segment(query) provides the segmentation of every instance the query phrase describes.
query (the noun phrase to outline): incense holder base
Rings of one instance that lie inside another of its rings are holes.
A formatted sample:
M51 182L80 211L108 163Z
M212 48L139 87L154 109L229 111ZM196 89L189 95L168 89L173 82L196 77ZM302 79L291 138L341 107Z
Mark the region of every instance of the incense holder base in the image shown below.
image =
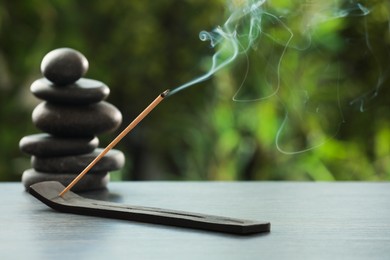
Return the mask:
M270 231L270 223L217 216L188 212L148 207L127 205L84 198L70 191L61 196L58 195L65 187L58 182L51 181L32 184L28 191L39 200L48 206L58 211L63 212L84 215L118 219L173 226L235 234L246 235Z

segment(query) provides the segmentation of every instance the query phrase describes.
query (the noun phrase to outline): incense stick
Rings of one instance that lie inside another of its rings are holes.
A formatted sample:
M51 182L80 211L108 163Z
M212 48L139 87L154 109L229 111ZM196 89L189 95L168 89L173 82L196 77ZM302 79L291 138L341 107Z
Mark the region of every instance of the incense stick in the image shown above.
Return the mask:
M75 185L88 171L108 153L121 139L125 136L141 121L166 97L169 92L169 90L167 90L162 93L143 110L125 129L106 147L88 166L58 195L61 196L61 197Z

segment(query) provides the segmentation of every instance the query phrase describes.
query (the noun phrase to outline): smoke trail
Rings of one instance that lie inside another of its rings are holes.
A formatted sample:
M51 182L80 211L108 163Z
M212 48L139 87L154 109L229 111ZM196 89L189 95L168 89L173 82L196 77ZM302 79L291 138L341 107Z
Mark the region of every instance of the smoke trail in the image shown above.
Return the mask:
M247 102L258 101L276 97L285 114L275 137L276 148L282 153L291 154L305 152L320 146L336 135L345 121L342 106L360 104L362 112L366 103L377 96L385 80L383 65L379 63L380 58L371 45L374 41L370 38L368 26L364 21L358 35L344 35L343 29L352 23L360 23L371 14L372 9L354 0L335 0L331 1L309 0L293 3L289 1L243 0L231 0L229 6L231 14L223 25L210 32L203 31L199 34L200 40L209 42L216 52L212 57L209 70L204 74L172 90L169 96L210 78L218 71L242 57L247 61L246 68L241 73L242 82L237 84L237 90L232 99L237 102ZM358 81L359 75L347 66L359 66L359 55L364 56L372 61L372 78L374 87L362 94L350 87L360 84L360 90L365 86ZM352 47L358 55L345 57L344 51ZM299 131L310 134L311 138L299 137ZM299 140L300 148L293 144L292 140ZM258 59L252 68L249 60ZM252 85L246 79L255 79ZM310 121L311 126L307 126Z
M356 103L358 101L348 101L347 93L355 85L353 71L346 69L343 59L343 50L350 48L355 48L363 54L367 54L377 64L377 58L370 46L369 35L366 25L362 27L362 35L352 37L344 35L341 39L342 30L348 23L364 21L365 17L371 13L370 9L355 1L335 1L331 2L311 1L306 1L300 12L295 9L297 13L303 16L304 26L290 29L294 37L284 54L289 55L293 53L302 57L296 65L303 75L294 75L295 81L283 84L283 90L278 93L280 103L285 110L285 116L276 134L275 141L276 148L282 153L291 155L306 152L319 147L335 137L339 132L346 121L343 112L343 105ZM377 66L374 71L378 71L377 82L374 93L376 93L383 81L381 67ZM278 69L278 77L291 78L286 73L286 66ZM287 24L291 24L298 20L291 14L286 16ZM294 96L299 96L298 91L305 92L304 97L294 101ZM366 94L356 100L359 100L363 103L366 98ZM299 140L300 144L294 144L294 140ZM303 132L307 133L305 137L301 136ZM348 66L354 63L350 60ZM310 61L306 66L306 60ZM308 127L310 123L312 128Z
M218 51L212 56L211 66L208 72L170 91L169 96L173 95L182 90L208 79L218 71L233 62L240 53L245 53L253 44L259 35L260 31L262 7L266 0L262 0L258 1L247 1L243 2L236 1L231 3L231 9L234 10L223 26L219 26L211 32L204 31L200 32L199 37L201 41L210 41L210 45L214 48L219 47ZM239 40L239 37L243 36L237 31L243 19L249 19L249 29L245 36L249 40L245 47Z
M279 78L279 70L285 51L289 48L294 48L303 50L309 47L311 42L310 35L308 35L306 46L291 45L290 42L294 36L293 31L275 15L265 11L266 0L231 0L228 6L231 14L223 25L218 27L211 32L205 31L200 32L199 37L201 41L210 41L210 46L218 50L212 57L210 69L204 74L171 90L169 96L173 95L182 90L208 79L217 72L231 63L241 54L246 54L250 48L257 49L256 41L261 34L263 34L271 39L276 43L285 47L278 62L277 69ZM307 26L309 28L315 24L329 20L350 16L364 16L368 14L369 10L359 3L355 4L351 0L351 6L341 9L334 4L325 3L323 9L313 15ZM262 21L265 16L272 21L273 24L277 24L285 30L287 37L281 40L268 33L262 29ZM269 98L277 93L279 89L279 81L271 94L260 98L240 100L237 96L244 84L242 83L236 94L233 98L234 101L256 101ZM314 1L304 1L308 5Z

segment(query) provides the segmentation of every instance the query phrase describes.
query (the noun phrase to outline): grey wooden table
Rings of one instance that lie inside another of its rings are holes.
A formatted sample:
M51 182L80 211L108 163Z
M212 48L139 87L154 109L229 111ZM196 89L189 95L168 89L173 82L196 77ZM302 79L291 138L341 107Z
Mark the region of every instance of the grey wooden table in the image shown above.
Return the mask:
M390 183L306 183L284 182L113 182L109 184L109 191L102 193L89 193L84 196L128 204L148 206L241 218L271 221L271 233L248 236L239 236L188 229L61 213L55 212L25 192L21 183L0 183L0 259L333 259L390 259Z

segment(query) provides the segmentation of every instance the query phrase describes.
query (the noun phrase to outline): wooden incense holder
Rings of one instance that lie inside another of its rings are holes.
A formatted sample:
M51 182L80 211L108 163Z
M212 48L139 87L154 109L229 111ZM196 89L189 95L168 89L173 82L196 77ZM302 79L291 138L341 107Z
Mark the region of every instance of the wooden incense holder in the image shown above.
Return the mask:
M126 205L118 203L88 199L69 191L61 197L59 194L65 187L60 183L55 181L47 181L34 184L30 186L29 191L32 195L45 204L57 211L76 214L127 220L164 225L198 229L244 235L270 231L270 223L230 218L179 211L148 207Z

